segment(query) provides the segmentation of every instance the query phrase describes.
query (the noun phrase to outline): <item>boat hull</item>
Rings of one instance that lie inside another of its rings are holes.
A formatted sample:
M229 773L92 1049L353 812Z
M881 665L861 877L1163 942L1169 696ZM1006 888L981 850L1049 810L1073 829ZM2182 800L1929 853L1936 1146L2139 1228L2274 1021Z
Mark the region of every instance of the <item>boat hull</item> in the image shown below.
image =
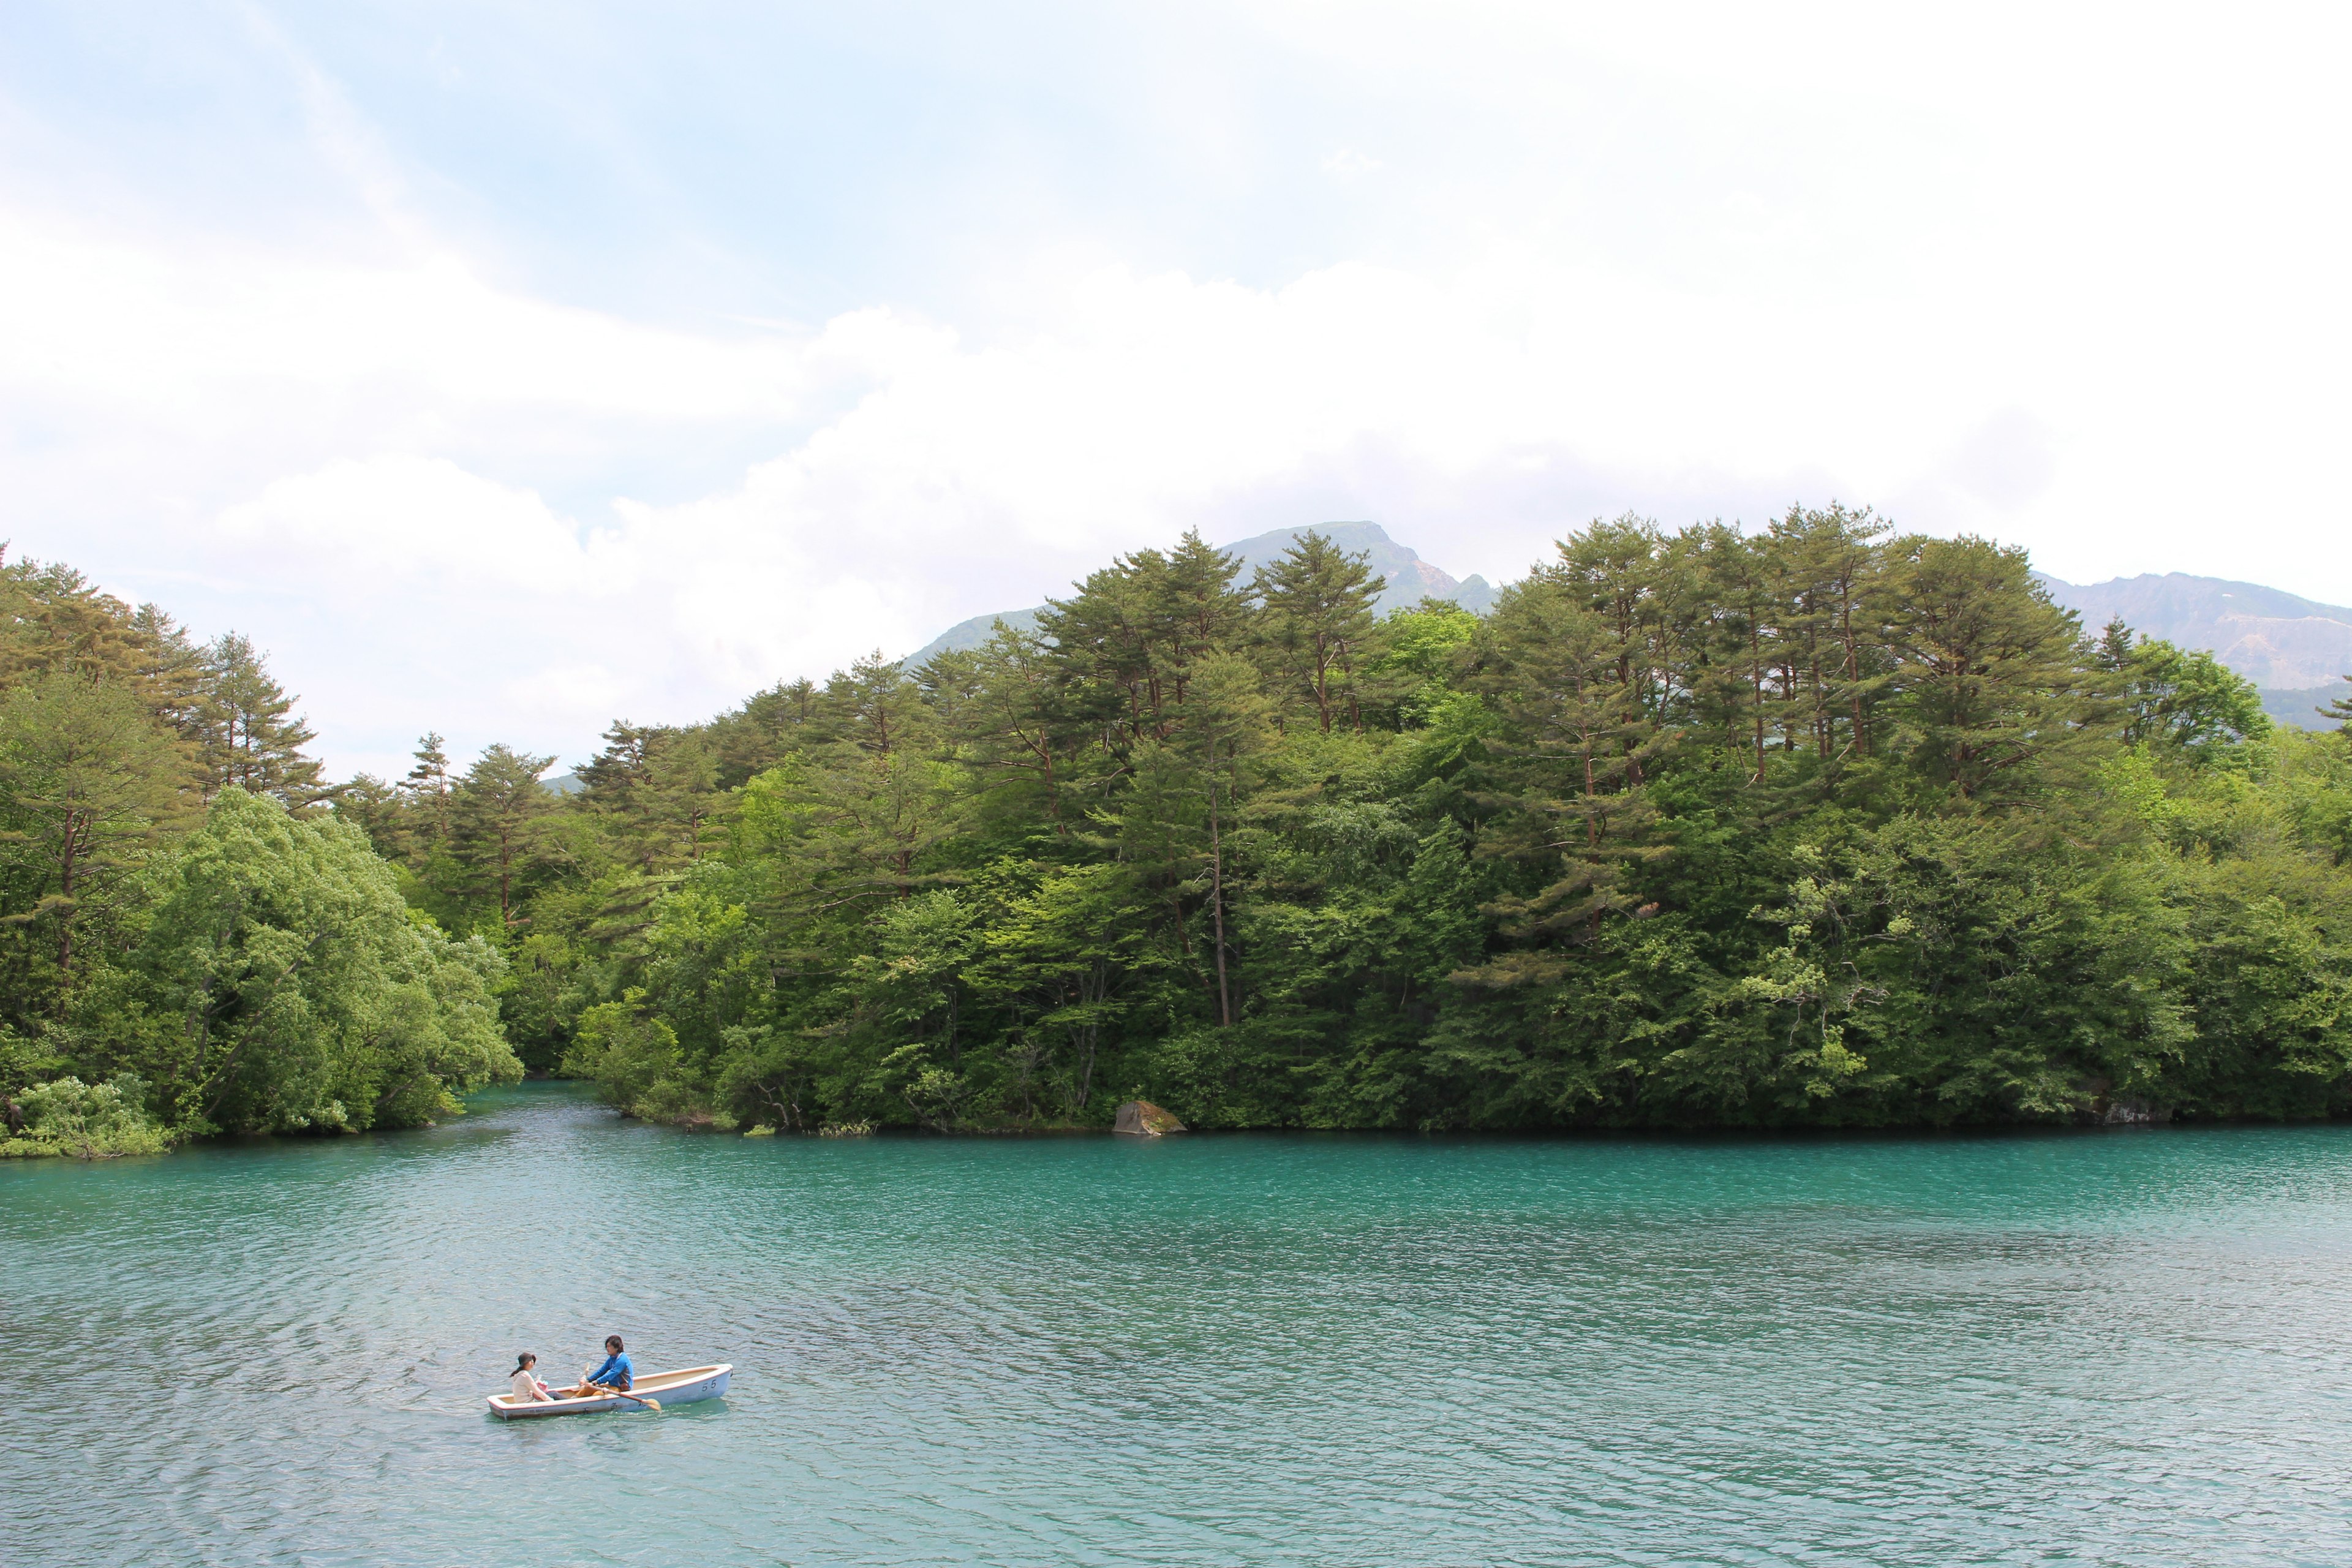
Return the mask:
M654 1374L636 1381L631 1392L667 1406L721 1397L727 1393L731 1375L731 1363ZM613 1395L519 1403L511 1394L493 1394L486 1399L490 1413L503 1420L526 1419L614 1411L642 1411L647 1407L636 1400Z

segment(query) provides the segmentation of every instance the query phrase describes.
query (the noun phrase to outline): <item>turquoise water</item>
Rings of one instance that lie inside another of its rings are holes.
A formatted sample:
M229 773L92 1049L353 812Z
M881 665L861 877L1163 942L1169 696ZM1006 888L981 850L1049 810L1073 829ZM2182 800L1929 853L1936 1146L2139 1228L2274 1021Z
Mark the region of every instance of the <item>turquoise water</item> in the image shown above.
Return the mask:
M419 1133L204 1150L135 1163L0 1165L0 1558L11 1563L2343 1563L2352 1547L2352 1128L2186 1130L1934 1141L1468 1141L1271 1136L1169 1139L742 1141L624 1124L560 1085L486 1095L469 1118ZM481 1405L524 1346L568 1375L618 1330L642 1369L733 1361L733 1394L691 1408L501 1426Z

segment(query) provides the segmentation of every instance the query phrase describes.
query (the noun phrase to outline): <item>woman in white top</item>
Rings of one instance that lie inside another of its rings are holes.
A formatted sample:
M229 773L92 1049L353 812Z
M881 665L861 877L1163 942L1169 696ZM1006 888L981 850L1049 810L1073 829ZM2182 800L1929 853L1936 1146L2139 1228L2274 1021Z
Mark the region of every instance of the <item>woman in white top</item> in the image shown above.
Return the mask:
M519 1403L545 1402L551 1397L548 1386L535 1378L530 1369L535 1365L537 1358L532 1352L525 1352L519 1354L517 1366L511 1376L512 1398Z

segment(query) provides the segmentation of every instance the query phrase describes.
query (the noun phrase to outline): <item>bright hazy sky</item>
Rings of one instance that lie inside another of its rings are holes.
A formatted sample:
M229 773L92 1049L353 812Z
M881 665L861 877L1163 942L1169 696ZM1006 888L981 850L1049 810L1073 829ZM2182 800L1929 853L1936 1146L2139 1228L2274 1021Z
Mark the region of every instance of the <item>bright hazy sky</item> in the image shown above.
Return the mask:
M420 730L585 757L610 717L682 721L875 647L903 653L965 615L1032 603L1111 554L1199 527L1215 542L1317 520L1371 519L1456 575L1517 576L1561 531L1600 513L1759 521L1793 500L1872 503L1907 527L2016 540L2068 579L2187 569L2352 603L2352 528L2347 528L2347 13L2335 7L1217 4L318 4L12 2L0 10L0 535L215 631L252 634L310 715L331 768L399 773Z

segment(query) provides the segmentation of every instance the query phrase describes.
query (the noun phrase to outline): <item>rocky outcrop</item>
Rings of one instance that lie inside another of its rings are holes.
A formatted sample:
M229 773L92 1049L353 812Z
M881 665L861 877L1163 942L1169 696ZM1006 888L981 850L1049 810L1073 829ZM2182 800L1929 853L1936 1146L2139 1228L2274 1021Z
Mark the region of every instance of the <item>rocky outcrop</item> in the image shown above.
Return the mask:
M1171 1133L1181 1133L1188 1131L1178 1118L1167 1110L1150 1102L1134 1100L1120 1104L1116 1113L1114 1131L1121 1134L1155 1137Z

